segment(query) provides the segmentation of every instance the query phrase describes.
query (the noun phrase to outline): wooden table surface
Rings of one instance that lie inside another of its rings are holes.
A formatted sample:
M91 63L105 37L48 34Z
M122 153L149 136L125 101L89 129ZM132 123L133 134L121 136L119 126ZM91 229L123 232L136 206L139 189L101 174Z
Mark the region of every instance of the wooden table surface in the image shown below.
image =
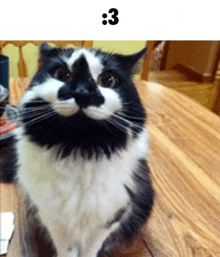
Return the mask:
M187 256L206 257L220 257L220 118L195 102L177 92L170 89L154 83L147 83L143 81L136 81L137 88L148 114L148 129L150 133L150 154L148 159L151 170L153 183L156 193L155 203L152 215L148 225L145 226L137 239L131 247L116 256L150 257L154 256L169 257L183 257ZM20 96L15 94L21 93L28 83L30 79L12 79L10 85L11 99L11 103L16 104Z

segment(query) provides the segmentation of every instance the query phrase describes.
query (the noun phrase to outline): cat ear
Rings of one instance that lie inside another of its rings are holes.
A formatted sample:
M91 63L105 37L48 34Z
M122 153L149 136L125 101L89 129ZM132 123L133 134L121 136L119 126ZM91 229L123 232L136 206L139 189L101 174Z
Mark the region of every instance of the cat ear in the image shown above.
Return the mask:
M117 60L122 66L125 70L129 72L129 74L134 74L138 72L140 68L141 60L143 58L144 54L147 54L147 48L145 48L140 51L136 53L129 55L120 55L116 54L115 56Z
M42 44L41 45L39 49L39 61L40 67L44 62L44 61L48 59L51 55L51 54L54 49L55 48L46 43L44 43Z
M46 53L46 55L50 52L52 52L50 51L54 48L52 46L46 43L42 43L44 44L41 44L40 49L40 54L45 55Z

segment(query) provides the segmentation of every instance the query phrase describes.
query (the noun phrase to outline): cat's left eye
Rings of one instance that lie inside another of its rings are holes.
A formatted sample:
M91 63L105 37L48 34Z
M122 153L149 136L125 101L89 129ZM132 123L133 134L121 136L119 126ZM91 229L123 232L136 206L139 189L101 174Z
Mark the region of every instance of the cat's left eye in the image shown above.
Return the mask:
M107 72L107 71L99 75L97 80L98 84L99 84L104 87L114 87L112 86L116 85L117 81L117 77L111 72Z
M59 68L55 71L54 76L55 78L59 80L64 82L68 82L71 78L71 75L69 71L65 69L61 68Z

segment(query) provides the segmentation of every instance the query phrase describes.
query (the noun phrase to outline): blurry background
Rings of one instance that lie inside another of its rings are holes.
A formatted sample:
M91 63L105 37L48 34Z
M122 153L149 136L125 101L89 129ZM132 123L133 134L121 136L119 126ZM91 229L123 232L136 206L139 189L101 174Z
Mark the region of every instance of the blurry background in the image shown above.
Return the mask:
M110 51L112 52L128 54L133 53L140 50L145 47L146 43L146 41L93 41L93 47L96 48L100 48L105 51ZM22 49L24 58L26 63L28 67L28 77L32 77L34 74L37 68L38 52L38 47L30 43L21 48ZM10 64L10 77L15 78L19 77L18 72L17 64L19 59L19 48L11 44L9 44L3 48L3 54L9 56ZM67 47L74 47L74 45L68 44Z

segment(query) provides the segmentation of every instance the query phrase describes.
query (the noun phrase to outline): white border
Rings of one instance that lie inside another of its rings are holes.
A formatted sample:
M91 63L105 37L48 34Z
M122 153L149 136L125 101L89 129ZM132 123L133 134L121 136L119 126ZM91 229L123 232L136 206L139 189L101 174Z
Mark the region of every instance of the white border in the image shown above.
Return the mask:
M93 40L190 40L218 40L220 37L218 1L210 0L207 2L187 0L182 1L166 0L152 0L148 1L144 0L128 1L123 0L101 1L73 1L61 0L56 1L40 0L36 1L22 0L16 1L8 0L1 3L0 22L0 40ZM107 13L110 8L116 8L119 12L119 22L116 26L108 25L102 25L102 14Z

